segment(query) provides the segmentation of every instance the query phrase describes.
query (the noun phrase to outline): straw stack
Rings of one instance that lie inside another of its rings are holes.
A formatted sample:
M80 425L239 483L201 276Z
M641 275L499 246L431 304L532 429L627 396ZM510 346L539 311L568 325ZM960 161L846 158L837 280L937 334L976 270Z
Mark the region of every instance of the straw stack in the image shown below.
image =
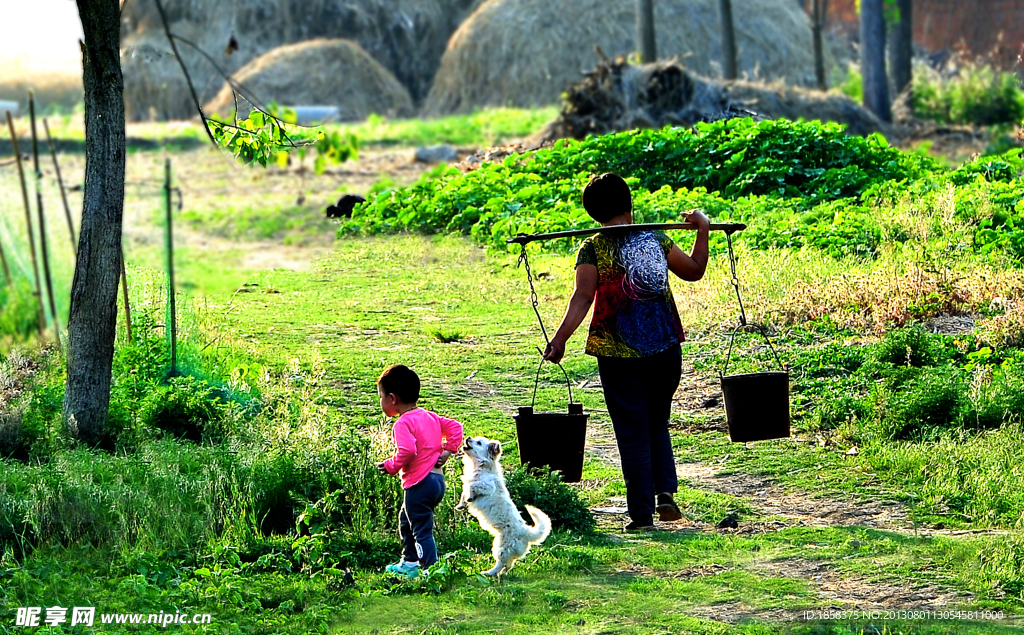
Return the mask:
M425 113L433 115L469 111L486 106L529 106L555 104L566 86L578 80L583 69L593 68L598 59L595 46L611 58L635 52L635 0L574 0L570 2L551 2L547 0L490 0L479 7L451 37L433 85L424 106ZM733 0L740 77L785 81L791 84L810 86L815 82L809 20L794 0ZM691 72L710 77L719 76L721 55L718 0L674 0L655 2L657 50L660 58L678 57Z
M337 106L339 120L360 120L373 113L394 117L411 115L413 107L409 93L388 70L372 58L356 42L340 39L320 39L280 47L253 60L235 74L235 79L246 88L264 105L272 101L282 105L304 105ZM229 116L235 105L231 88L225 85L215 98L205 106L206 112ZM251 109L245 101L238 100L239 116L246 117Z
M213 58L212 63L185 43L177 45L204 103L214 97L224 82L212 64L231 74L259 56L282 45L324 37L352 39L399 80L418 104L426 95L451 32L481 0L261 0L162 0L173 34L192 41ZM197 115L180 68L171 53L154 0L132 0L124 5L122 23L122 64L125 80L126 113L130 120L191 118Z

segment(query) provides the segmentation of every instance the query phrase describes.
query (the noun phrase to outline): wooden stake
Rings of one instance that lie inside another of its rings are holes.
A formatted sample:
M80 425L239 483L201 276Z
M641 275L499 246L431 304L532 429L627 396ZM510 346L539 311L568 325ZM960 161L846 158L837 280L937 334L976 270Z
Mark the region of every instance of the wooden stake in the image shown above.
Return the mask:
M129 299L129 295L124 252L122 247L121 252L121 281L123 293L123 299L126 318L126 327L128 342L130 345L132 342L132 330L131 313Z
M64 186L54 143L50 134L47 121L44 117L43 124L51 154L62 200L70 236L73 252L77 258L77 243L74 230L71 213Z
M5 281L9 287L12 283L10 272L4 251L3 250L2 243L0 243L0 263L2 266L4 273Z
M171 162L168 157L165 161L165 183L164 188L166 212L166 227L165 238L167 257L168 287L168 319L170 347L170 376L178 376L176 365L177 361L176 338L177 337L174 268L172 214Z
M40 290L40 282L38 266L32 228L31 211L24 171L19 147L11 113L7 110L6 117L16 159L24 204L30 254L33 266L35 286L32 293L39 299L38 310L38 316L40 324L40 330L44 331L46 327L42 298Z
M29 90L29 105L32 139L33 161L35 173L35 187L36 191L39 237L43 271L49 302L50 313L53 320L55 336L59 351L61 347L60 326L56 309L51 274L49 264L42 190L42 174L39 164L38 142L34 104L34 94Z
M827 89L824 64L822 34L825 20L825 9L823 4L825 0L813 0L812 15L811 23L812 29L812 44L817 88L823 91Z
M735 35L735 26L732 7L732 0L719 0L722 57L723 67L723 78L727 80L733 80L738 78L737 50Z
M11 278L10 272L5 254L3 248L2 243L0 243L0 265L2 265L4 276L5 283L9 286L13 285Z

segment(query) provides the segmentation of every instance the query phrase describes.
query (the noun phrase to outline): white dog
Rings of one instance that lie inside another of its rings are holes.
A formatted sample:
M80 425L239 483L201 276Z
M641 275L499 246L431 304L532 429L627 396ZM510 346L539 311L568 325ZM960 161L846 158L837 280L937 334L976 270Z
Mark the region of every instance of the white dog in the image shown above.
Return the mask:
M463 460L464 469L462 494L456 509L464 509L468 506L470 511L479 521L481 526L494 536L492 553L496 561L495 567L483 573L488 576L494 576L510 569L515 561L525 556L532 544L541 544L550 533L551 525L549 517L542 511L532 506L526 506L534 524L530 526L525 523L510 496L504 480L502 468L498 460L501 454L500 442L481 437L472 437L465 440Z

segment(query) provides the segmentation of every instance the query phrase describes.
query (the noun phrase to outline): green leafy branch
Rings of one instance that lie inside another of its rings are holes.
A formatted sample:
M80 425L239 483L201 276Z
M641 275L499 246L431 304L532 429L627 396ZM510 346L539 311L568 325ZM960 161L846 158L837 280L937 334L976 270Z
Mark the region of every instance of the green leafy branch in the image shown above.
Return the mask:
M284 169L287 165L289 151L296 150L301 163L305 156L306 148L313 147L317 154L314 167L317 174L324 174L329 164L338 164L358 156L358 139L352 134L342 135L339 131L327 132L321 126L309 128L296 125L296 111L271 104L266 111L255 107L246 119L235 118L233 124L210 118L208 124L216 144L230 152L241 163L251 166L258 164L264 167L274 162Z
M155 0L165 34L184 75L194 103L209 137L214 144L229 151L241 163L252 166L258 163L264 167L272 160L282 167L287 167L288 153L292 150L298 150L300 162L304 159L306 147L313 146L317 153L314 170L321 175L330 163L337 164L356 157L358 152L358 139L352 134L343 135L337 131L328 134L320 127L309 128L297 125L296 111L270 104L265 111L250 100L246 99L254 108L246 119L238 118L237 100L241 93L250 92L223 70L211 56L196 44L171 32L162 0ZM204 113L190 75L177 48L178 41L191 47L206 59L230 86L235 100L235 108L232 114L232 124L208 116Z

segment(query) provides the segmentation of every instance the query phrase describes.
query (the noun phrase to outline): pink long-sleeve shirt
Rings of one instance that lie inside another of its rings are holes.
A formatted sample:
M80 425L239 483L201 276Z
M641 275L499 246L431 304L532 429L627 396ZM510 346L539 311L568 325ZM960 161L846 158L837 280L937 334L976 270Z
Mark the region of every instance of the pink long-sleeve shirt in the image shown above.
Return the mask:
M392 432L397 451L395 455L384 462L384 469L390 474L400 473L403 488L407 489L424 480L436 463L442 451L447 450L453 453L458 451L463 440L463 427L458 421L445 418L422 408L417 408L401 415L395 422Z

